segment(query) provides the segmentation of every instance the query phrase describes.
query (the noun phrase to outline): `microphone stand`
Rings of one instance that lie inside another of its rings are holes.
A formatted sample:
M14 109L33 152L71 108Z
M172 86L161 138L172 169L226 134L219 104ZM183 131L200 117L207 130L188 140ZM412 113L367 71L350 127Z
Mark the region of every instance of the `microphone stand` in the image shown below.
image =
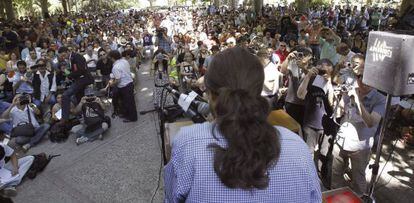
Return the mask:
M388 123L390 114L390 109L392 96L388 93L387 95L385 109L386 107L385 115L383 121L381 125L379 140L378 140L375 158L375 162L371 165L369 165L369 168L372 169L372 176L369 185L368 190L368 194L363 196L363 198L364 202L369 203L375 203L375 200L373 194L374 194L375 186L377 179L379 168L380 157L382 148L382 144L385 133L386 127Z
M160 106L150 110L142 111L141 110L140 115L144 115L148 113L157 112L159 120L159 129L161 141L161 148L162 152L163 160L164 165L166 165L168 161L167 160L165 146L165 138L164 140L165 134L165 128L166 118L165 111L169 109L178 107L178 105L163 106L165 105L166 95L164 98L164 93L166 89L166 85L155 85L155 87L163 87L162 92L160 100Z

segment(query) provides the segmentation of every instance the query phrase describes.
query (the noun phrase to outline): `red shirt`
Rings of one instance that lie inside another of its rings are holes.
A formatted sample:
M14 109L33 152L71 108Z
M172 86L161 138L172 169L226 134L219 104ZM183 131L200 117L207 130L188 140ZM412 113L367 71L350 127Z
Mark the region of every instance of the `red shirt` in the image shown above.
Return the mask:
M280 49L278 50L274 53L278 55L280 59L280 63L283 63L287 57L289 53L289 52L286 51L286 49L283 53Z

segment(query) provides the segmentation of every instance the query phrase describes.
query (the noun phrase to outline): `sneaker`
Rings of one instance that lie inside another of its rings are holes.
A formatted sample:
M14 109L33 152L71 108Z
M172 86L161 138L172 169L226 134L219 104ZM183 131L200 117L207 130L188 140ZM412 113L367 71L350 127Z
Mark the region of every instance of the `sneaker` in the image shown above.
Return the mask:
M15 187L7 187L2 190L2 195L6 196L7 197L15 197L17 195L17 191L16 191Z
M31 148L31 145L30 144L26 144L22 146L22 149L25 153L26 152Z
M98 137L99 140L103 140L103 134L100 134Z
M76 142L77 145L79 145L88 141L88 138L83 136L78 138L77 138L75 142Z

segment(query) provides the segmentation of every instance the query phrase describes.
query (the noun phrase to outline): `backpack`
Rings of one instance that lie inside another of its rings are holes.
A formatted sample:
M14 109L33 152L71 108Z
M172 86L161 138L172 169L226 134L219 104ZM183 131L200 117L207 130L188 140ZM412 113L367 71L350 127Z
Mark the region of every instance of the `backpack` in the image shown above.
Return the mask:
M33 155L34 159L32 164L29 169L25 175L27 177L30 179L34 179L37 175L37 173L42 172L49 163L50 163L51 159L61 155L50 155L48 156L44 153L39 153L41 154Z
M49 138L51 142L61 143L62 142L66 141L70 134L70 130L72 127L77 125L81 123L80 122L78 119L71 119L68 124L64 125L57 123L53 124L49 131Z
M49 138L51 142L55 142L59 143L64 141L68 138L69 134L69 132L64 125L62 125L58 123L55 123L50 129L49 134Z

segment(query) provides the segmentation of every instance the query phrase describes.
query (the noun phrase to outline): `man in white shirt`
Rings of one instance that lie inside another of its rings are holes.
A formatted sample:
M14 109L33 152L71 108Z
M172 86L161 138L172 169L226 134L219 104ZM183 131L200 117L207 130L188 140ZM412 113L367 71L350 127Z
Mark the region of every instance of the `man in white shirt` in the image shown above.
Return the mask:
M38 61L38 56L36 50L32 48L29 48L29 55L25 60L27 67L29 68L36 64L37 59Z
M108 59L113 62L113 67L112 72L113 78L109 82L110 87L116 87L118 90L114 97L118 97L121 101L120 103L122 107L123 112L122 113L125 119L123 122L133 122L137 121L137 113L135 100L134 93L134 89L133 80L131 75L130 66L127 60L124 59L119 52L115 50L108 53Z
M270 104L271 102L271 107L273 107L277 100L279 87L279 80L282 75L278 70L277 66L270 60L271 54L267 49L262 49L257 54L260 60L264 67L264 70L265 76L263 89L261 95L262 96L269 99Z
M19 185L26 173L29 169L33 162L34 158L33 156L26 156L18 159L14 150L6 144L0 143L0 171L2 171L0 177L1 183L0 181L1 194L7 197L11 197L16 195L17 193L15 186ZM5 161L5 157L10 157L10 159L6 165ZM8 173L11 173L11 177L4 175Z
M50 127L50 125L46 123L40 125L36 119L35 115L41 115L39 110L32 102L31 104L31 99L29 95L16 95L14 99L12 104L2 115L3 118L11 118L13 126L12 135L15 139L16 144L22 145L23 150L26 151L40 142L43 138ZM13 129L24 123L31 123L34 128L33 136L24 136L14 133Z

